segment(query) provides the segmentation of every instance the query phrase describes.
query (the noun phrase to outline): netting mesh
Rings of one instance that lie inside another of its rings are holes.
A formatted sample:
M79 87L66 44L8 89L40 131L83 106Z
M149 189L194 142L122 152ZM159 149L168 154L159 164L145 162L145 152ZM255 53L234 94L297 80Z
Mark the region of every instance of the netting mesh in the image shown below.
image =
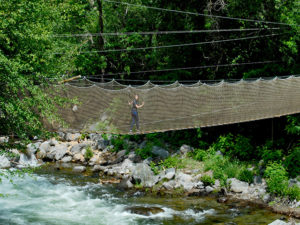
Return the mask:
M144 102L144 106L138 109L139 133L145 133L213 126L219 125L236 123L276 117L300 112L300 78L291 76L284 79L276 78L269 80L260 79L253 81L247 81L243 80L233 83L223 81L215 84L207 84L199 82L191 85L184 85L177 82L169 85L156 85L149 82L141 86L134 87L121 84L115 81L104 83L95 83L88 80L74 81L66 85L56 86L62 96L70 98L76 97L81 104L67 108L61 108L59 112L63 119L69 126L64 128L52 125L52 130L59 130L75 132L87 132L110 133L125 134L130 132L130 125L133 119L132 112L132 106L127 103L134 99L135 95L139 95L138 106ZM134 124L133 132L136 132L136 124Z

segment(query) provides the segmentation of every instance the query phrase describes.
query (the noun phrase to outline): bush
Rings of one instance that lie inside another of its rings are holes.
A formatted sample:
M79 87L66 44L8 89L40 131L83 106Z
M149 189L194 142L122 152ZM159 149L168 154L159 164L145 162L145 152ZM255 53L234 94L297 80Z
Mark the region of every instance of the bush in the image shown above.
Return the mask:
M286 193L290 200L292 200L297 199L295 200L300 201L300 188L298 186L294 185L294 186L288 188L286 192L288 193Z
M192 152L193 156L192 155L193 159L200 161L203 161L206 156L207 156L207 152L205 150L197 149L195 150L194 150L193 154Z
M246 169L241 170L241 171L238 176L238 179L242 181L246 182L250 184L250 183L254 183L253 182L254 175L253 172L245 168Z
M153 146L153 144L147 143L147 145L142 149L136 149L135 152L138 156L139 155L142 159L146 159L153 156L152 150Z
M292 152L287 156L285 162L284 160L284 165L288 172L291 177L295 177L299 175L300 173L300 147L295 147Z
M232 134L228 134L228 135L219 137L216 143L213 144L212 147L215 151L220 151L225 155L232 156L230 157L235 157L241 160L247 160L251 159L254 152L253 150L254 150L250 142L250 139L240 135L237 135L235 138Z
M93 156L93 152L90 146L89 145L86 149L85 155L84 156L86 160L88 160L92 158Z
M175 168L179 169L184 167L182 161L182 159L177 155L173 156L171 156L166 159L163 161L161 161L160 166L167 169L170 168Z
M258 148L258 151L261 158L266 164L269 162L280 161L282 158L282 151L280 150L273 150L268 148L270 147L266 145L260 148Z
M208 175L203 175L200 180L202 181L205 186L209 186L210 185L211 186L215 184L215 179L212 177Z
M267 166L264 174L266 179L266 182L268 187L268 191L271 193L281 196L285 196L288 188L288 180L287 173L285 169L281 163L273 162Z

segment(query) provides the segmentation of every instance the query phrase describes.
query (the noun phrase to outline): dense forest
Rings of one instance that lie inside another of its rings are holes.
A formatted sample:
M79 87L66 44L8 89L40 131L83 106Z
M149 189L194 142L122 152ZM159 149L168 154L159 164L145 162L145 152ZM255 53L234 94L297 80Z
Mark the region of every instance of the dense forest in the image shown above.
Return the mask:
M41 118L58 121L55 104L68 104L68 99L52 98L45 93L42 88L58 81L78 75L86 76L91 80L99 82L109 81L113 78L124 84L142 84L149 79L156 83L168 83L179 80L184 83L190 80L208 80L252 78L296 75L300 73L299 54L299 2L295 0L208 0L168 1L154 0L150 1L140 0L121 1L97 0L34 0L30 1L18 0L0 1L0 118L0 131L2 135L13 135L23 139L50 134L43 129ZM164 139L179 145L185 143L206 150L212 143L225 151L232 149L228 154L243 160L257 160L262 159L274 161L286 158L286 167L292 176L299 175L300 153L299 135L300 131L300 116L296 115L287 117L204 129L170 132L145 136L150 139ZM146 138L142 136L133 138Z

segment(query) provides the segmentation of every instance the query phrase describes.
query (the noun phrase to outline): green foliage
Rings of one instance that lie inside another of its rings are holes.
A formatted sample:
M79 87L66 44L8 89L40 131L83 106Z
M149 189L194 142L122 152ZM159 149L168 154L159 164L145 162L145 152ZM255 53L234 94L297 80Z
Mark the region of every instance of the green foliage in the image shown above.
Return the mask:
M213 148L215 152L216 151L220 150L223 154L228 155L232 157L235 157L241 160L247 160L251 159L251 158L254 153L252 145L250 143L250 139L240 135L237 135L236 137L229 133L225 136L220 136L216 143L215 143L210 147Z
M158 175L160 171L160 169L156 164L155 162L151 161L150 163L150 167L154 174L154 175Z
M196 149L192 152L192 156L195 160L202 161L203 161L206 156L207 156L207 152L204 150L200 149Z
M288 185L288 180L287 173L285 169L281 163L276 162L272 162L267 166L264 175L265 175L268 188L268 191L271 193L276 194L280 196L284 196L286 193L286 192Z
M295 200L294 199L298 201L300 201L300 188L298 186L294 185L292 187L288 187L287 190L286 196L287 195L291 200Z
M246 182L250 184L251 183L253 183L254 175L252 171L245 168L241 171L240 172L238 176L238 179L242 181Z
M139 148L135 150L135 153L141 157L142 159L146 159L153 156L152 150L153 146L153 144L149 143L147 143L145 147L142 149Z
M298 146L296 146L286 158L284 162L284 165L288 172L291 177L297 177L300 173L300 147Z
M167 169L170 168L174 168L179 169L184 168L184 165L182 159L177 155L173 155L175 156L171 156L166 159L165 160L160 162L159 165L163 168Z
M266 164L269 162L278 161L282 160L282 152L281 150L277 150L269 149L269 146L266 145L258 148L258 152L261 157Z
M93 152L91 148L91 146L87 146L86 151L84 155L84 158L87 160L91 159L93 156Z
M123 150L128 150L128 141L127 136L121 135L113 135L112 139L111 140L111 144L114 146L113 151L117 151L116 152Z
M200 179L203 183L205 186L211 185L209 186L211 186L215 184L215 179L212 177L208 175L203 175Z

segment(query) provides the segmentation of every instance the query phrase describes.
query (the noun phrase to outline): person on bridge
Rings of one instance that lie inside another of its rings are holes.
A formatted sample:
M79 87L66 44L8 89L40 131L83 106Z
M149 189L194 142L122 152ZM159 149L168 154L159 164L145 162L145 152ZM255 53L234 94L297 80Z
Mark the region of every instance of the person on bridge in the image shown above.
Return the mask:
M128 102L130 106L131 105L132 106L131 111L131 119L130 132L131 134L134 124L136 124L137 131L139 132L139 124L138 109L143 107L144 106L144 102L140 105L138 104L138 100L139 98L137 94L136 94L133 100L133 101Z

